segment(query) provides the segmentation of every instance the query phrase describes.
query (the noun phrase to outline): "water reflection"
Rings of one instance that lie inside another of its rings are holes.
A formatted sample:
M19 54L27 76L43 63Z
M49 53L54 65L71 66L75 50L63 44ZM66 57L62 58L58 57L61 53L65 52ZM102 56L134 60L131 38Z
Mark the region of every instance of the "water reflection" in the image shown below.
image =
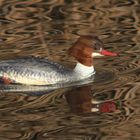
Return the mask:
M69 91L67 94L65 94L67 101L69 104L73 112L78 113L76 114L90 113L97 112L108 113L113 112L117 110L117 103L116 103L112 101L107 101L101 100L103 101L98 100L97 101L95 97L94 99L94 94L91 89L93 87L90 85L87 86L79 87Z
M65 96L68 103L70 107L72 112L78 115L87 115L85 116L97 115L94 113L97 113L101 115L103 113L111 113L110 115L115 115L116 118L113 119L119 119L119 121L125 121L127 120L134 115L135 111L136 108L132 107L130 104L131 100L136 97L135 96L133 92L134 91L138 91L139 89L139 84L137 85L127 85L122 88L124 89L117 89L107 90L100 92L96 92L99 90L92 89L92 85L88 85L80 87L74 88L65 93ZM106 117L109 117L108 114L107 115Z

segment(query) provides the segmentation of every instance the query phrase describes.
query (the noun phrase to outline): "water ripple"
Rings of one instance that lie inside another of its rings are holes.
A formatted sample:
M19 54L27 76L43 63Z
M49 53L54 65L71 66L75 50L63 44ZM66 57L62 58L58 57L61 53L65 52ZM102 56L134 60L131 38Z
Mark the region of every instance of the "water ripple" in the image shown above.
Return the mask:
M35 0L25 1L16 0L8 1L0 0L0 28L1 32L0 41L0 59L13 59L13 58L31 55L48 57L72 68L75 64L75 60L67 55L67 50L75 41L79 35L91 34L96 34L104 43L104 48L117 52L119 56L112 58L107 57L103 59L98 59L94 60L95 67L97 72L94 82L89 84L78 86L74 86L70 88L56 89L41 96L32 96L30 93L24 94L19 91L16 93L7 93L1 92L0 97L1 101L0 106L0 124L1 126L0 139L4 140L13 139L36 139L43 140L47 139L54 140L58 139L63 140L67 139L71 140L76 139L76 140L109 139L118 139L118 135L120 140L129 139L139 139L139 111L140 70L140 50L140 43L139 39L140 35L140 20L139 11L140 2L137 0L121 1L123 0L101 0L95 1L89 0L85 1L77 0Z

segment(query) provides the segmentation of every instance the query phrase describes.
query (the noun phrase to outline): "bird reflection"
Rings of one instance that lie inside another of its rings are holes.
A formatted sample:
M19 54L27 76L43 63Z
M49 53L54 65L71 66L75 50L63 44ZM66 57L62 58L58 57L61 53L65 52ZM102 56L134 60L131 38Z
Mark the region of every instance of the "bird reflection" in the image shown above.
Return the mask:
M115 112L117 109L117 103L114 101L101 101L94 99L93 95L93 91L91 89L91 85L85 85L87 86L78 87L71 90L66 93L65 94L66 99L72 111L73 112L77 114L93 113L95 112L106 113Z

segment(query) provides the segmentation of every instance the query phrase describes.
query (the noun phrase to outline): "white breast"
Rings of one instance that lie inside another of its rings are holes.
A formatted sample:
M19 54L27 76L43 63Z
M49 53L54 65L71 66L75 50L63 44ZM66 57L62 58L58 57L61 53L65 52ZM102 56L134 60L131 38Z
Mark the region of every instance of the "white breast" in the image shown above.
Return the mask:
M77 63L77 64L74 69L74 71L82 77L84 77L82 78L88 77L94 74L95 74L94 66L86 66L80 63Z

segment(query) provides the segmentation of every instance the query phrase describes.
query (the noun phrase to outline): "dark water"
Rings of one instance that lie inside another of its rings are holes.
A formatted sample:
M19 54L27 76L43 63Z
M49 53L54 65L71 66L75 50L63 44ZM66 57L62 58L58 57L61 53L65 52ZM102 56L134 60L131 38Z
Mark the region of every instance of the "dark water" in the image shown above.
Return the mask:
M72 45L79 35L94 34L104 41L105 48L119 53L120 55L114 58L96 59L94 62L98 74L107 71L108 74L104 74L99 82L95 82L84 86L59 89L53 91L48 94L45 94L41 96L33 96L21 93L1 93L0 98L0 139L5 140L88 140L138 140L140 136L140 112L139 108L140 96L140 0L130 0L128 1L118 0L49 0L0 0L0 58L1 60L32 55L37 56L48 57L69 67L73 67L75 63L74 59L67 55L66 50Z

